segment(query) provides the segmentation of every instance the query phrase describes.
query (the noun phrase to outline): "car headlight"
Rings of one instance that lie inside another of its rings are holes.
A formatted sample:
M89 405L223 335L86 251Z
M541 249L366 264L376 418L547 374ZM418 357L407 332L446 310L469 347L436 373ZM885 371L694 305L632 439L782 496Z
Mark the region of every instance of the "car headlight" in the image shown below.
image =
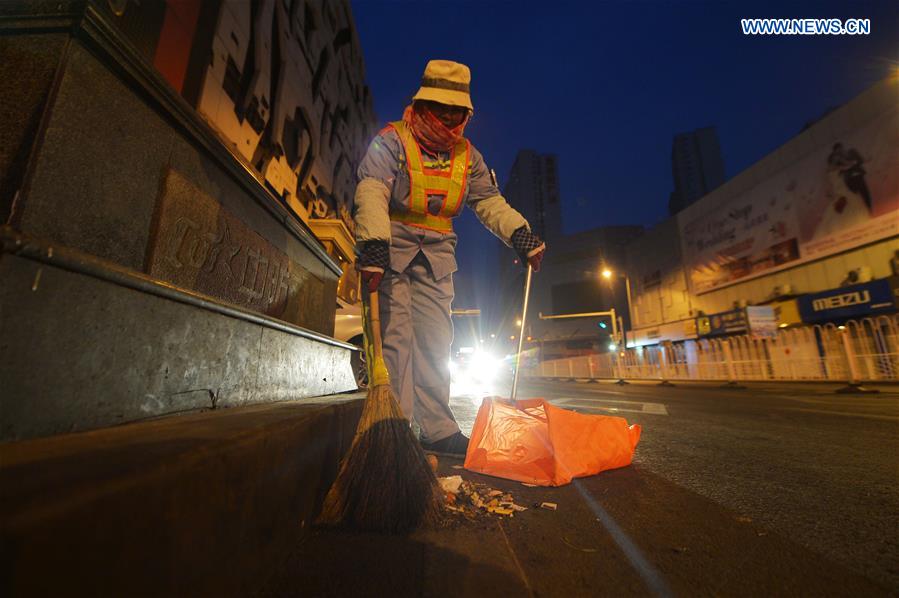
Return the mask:
M480 382L489 382L494 379L499 369L499 363L497 359L488 353L479 351L475 353L469 366L469 372L471 376Z

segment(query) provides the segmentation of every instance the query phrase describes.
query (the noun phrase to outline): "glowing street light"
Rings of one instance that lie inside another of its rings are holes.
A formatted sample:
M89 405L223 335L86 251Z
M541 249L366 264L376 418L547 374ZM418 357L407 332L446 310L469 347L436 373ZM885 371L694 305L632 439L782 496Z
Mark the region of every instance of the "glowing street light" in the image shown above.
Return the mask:
M631 292L629 276L625 273L618 273L617 277L624 279L625 283L627 306L628 319L631 324L629 325L633 326L632 304ZM603 267L601 271L601 277L609 281L617 274L607 267Z

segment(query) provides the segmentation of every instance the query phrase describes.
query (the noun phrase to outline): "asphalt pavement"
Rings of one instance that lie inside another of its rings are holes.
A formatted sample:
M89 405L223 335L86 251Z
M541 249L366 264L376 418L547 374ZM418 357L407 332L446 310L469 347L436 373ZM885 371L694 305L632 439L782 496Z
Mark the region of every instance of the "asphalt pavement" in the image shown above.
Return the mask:
M834 561L899 592L899 386L879 386L877 394L836 394L839 384L749 384L743 389L722 388L720 384L695 383L664 387L652 382L620 386L607 382L525 382L521 397L548 397L556 404L584 412L619 415L644 428L633 465L686 489Z
M485 477L459 469L460 460L441 459L440 475L458 475L511 493L530 509L509 519L486 515L475 520L449 516L442 526L396 537L316 529L298 536L298 544L260 588L263 595L490 595L806 595L865 596L899 594L899 490L899 425L899 387L883 387L878 395L837 395L833 385L760 385L745 389L725 389L708 383L660 387L650 383L630 383L524 382L519 397L546 397L558 405L583 412L620 416L644 428L633 465L556 488L530 488L511 481ZM457 394L451 404L464 430L470 430L481 396ZM533 507L544 500L558 503L557 512ZM504 395L507 380L488 392Z

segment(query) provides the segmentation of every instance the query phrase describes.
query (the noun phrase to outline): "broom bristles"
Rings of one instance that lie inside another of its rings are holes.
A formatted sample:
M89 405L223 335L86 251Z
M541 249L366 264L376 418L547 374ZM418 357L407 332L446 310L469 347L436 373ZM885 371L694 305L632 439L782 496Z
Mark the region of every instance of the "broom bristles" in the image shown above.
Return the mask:
M324 524L343 525L358 529L391 533L409 531L423 524L436 521L440 511L440 495L438 482L418 441L415 437L388 384L381 384L370 389L351 447L341 464L337 477L325 499L319 521Z

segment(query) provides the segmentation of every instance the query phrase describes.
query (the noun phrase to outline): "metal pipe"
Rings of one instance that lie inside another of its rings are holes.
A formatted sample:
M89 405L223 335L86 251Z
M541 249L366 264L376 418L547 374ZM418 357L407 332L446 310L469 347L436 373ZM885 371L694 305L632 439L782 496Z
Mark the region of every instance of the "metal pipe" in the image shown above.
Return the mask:
M614 314L614 310L610 311L590 312L570 314L552 315L543 315L542 312L538 314L539 319L543 320L556 319L578 318L604 316L610 316Z
M626 286L627 311L628 315L628 325L632 331L633 329L633 325L634 321L632 309L632 304L631 287L629 277L626 273L624 275ZM625 349L627 346L625 340Z
M532 276L532 266L528 264L526 276L521 322L517 355L511 394L511 400L515 403L519 377L521 356L523 345L529 299L529 295Z

